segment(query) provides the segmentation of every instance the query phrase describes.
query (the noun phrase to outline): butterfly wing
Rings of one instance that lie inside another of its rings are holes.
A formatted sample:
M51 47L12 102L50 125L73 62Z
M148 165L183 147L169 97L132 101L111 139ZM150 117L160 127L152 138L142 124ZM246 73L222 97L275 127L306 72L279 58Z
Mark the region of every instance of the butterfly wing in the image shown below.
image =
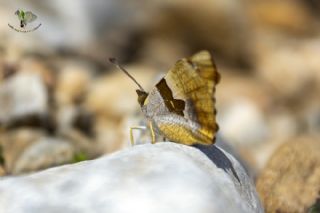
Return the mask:
M37 16L31 12L30 11L26 11L28 12L25 12L24 18L26 23L30 23L36 20L37 18Z
M218 129L216 122L216 115L214 94L216 85L220 78L213 61L211 55L208 51L202 51L187 59L179 60L175 65L150 93L148 98L148 102L150 106L148 111L152 111L154 113L150 116L154 122L154 124L165 137L172 141L189 145L196 144L210 144L214 143L216 133Z

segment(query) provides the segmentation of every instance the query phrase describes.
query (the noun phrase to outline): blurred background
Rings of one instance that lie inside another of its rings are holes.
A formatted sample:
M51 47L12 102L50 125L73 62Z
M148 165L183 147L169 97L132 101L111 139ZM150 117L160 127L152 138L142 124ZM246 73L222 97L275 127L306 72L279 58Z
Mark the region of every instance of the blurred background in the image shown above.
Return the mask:
M320 143L319 139L320 121L320 0L314 0L156 0L148 1L118 0L24 1L0 0L0 175L18 175L58 165L92 159L130 146L129 139L129 128L144 121L136 99L135 84L107 61L108 57L116 57L147 91L173 66L178 59L189 56L202 49L213 51L216 64L222 77L216 91L220 143L229 146L229 150L245 164L249 173L257 183L258 190L268 212L304 212L320 200ZM14 14L17 9L30 10L39 17L35 22L29 24L27 28L42 23L42 27L31 33L19 33L8 27L8 23L19 28L18 18Z

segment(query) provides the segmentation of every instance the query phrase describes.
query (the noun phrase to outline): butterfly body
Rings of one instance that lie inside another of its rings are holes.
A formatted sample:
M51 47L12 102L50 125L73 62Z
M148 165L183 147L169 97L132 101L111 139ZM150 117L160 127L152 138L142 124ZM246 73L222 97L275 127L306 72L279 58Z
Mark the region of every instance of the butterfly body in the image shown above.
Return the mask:
M220 77L217 71L211 55L208 51L202 51L189 58L185 58L178 61L173 68L169 71L165 77L161 79L149 93L137 89L138 99L143 113L151 124L155 133L163 136L171 141L188 145L199 144L209 145L215 143L215 137L218 127L215 120L216 115L214 94L216 85L219 81Z

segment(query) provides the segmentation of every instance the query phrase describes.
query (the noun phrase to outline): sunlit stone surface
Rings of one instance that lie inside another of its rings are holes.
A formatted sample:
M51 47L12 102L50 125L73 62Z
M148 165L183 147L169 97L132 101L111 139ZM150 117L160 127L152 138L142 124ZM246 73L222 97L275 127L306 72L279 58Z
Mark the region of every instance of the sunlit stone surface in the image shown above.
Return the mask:
M82 213L96 212L121 213L129 212L134 213L212 213L216 212L233 213L263 212L261 205L256 193L254 186L238 162L229 154L214 146L201 148L203 152L196 148L174 143L164 143L137 145L122 151L93 160L54 168L30 175L19 177L9 177L0 179L0 212L15 213L71 212ZM211 160L206 156L204 152L211 157Z

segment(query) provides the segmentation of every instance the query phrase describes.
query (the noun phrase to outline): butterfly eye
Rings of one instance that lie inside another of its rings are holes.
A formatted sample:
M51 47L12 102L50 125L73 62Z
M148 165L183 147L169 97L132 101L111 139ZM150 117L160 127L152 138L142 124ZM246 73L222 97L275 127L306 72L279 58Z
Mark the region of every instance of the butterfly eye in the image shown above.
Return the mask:
M148 95L149 94L145 92L140 90L136 90L136 91L138 95L138 101L141 107L143 106Z

